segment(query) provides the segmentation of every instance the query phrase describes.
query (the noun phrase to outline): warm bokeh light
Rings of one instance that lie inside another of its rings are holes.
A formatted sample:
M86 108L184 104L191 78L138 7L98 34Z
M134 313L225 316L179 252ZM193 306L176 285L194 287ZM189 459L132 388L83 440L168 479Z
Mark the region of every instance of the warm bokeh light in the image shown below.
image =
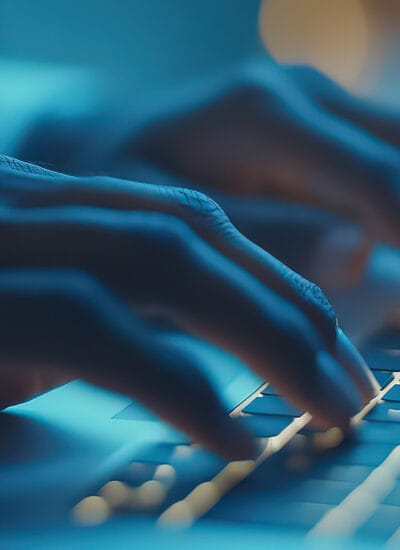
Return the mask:
M72 510L72 517L79 525L97 525L102 523L110 516L110 508L105 499L99 496L89 496L80 501Z
M356 87L365 65L368 53L369 35L369 27L365 11L360 0L336 0L332 2L324 2L320 0L264 0L261 8L259 21L260 31L263 42L271 54L279 61L289 63L309 64L321 70L345 86L352 88Z

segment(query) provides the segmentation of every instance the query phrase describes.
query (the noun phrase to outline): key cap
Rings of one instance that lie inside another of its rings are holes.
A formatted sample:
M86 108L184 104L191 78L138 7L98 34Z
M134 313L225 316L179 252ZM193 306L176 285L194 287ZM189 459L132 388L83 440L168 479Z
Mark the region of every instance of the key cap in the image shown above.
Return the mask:
M383 397L384 401L389 401L400 402L400 385L394 385Z
M337 505L348 496L348 494L354 490L357 485L355 482L312 479L306 479L296 487L293 488L286 492L284 492L282 496L285 501L294 501L321 504Z
M393 402L385 402L376 406L367 414L365 418L367 421L386 422L400 423L400 404Z
M272 437L277 435L289 425L292 421L292 417L284 417L261 415L249 415L247 416L240 416L240 422L256 437Z
M368 365L372 370L389 371L400 371L400 358L398 355L394 355L389 352L385 351L379 351L377 352L368 352L364 353L364 357Z
M300 478L291 482L285 487L284 483L279 487L268 492L265 487L258 487L254 483L251 489L251 494L261 493L265 496L268 496L269 503L275 503L277 507L288 502L314 503L319 504L337 505L343 500L357 487L357 483L355 482ZM247 492L243 491L244 499Z
M281 416L298 417L303 413L299 410L286 402L278 396L268 395L256 399L247 406L243 411L243 412L251 414L274 415Z
M389 384L393 379L394 377L392 372L385 371L381 371L373 370L372 368L375 377L379 384L381 388L383 388Z
M383 504L397 506L399 507L399 528L400 526L400 483L397 483L389 495L384 499Z
M331 463L338 464L368 466L374 467L377 466L384 461L394 448L394 445L382 444L357 444L339 451L332 454Z
M371 422L363 421L358 427L354 436L356 443L383 443L396 445L400 443L400 426L394 422Z
M399 526L400 509L396 506L382 505L364 525L360 528L359 533L363 535L384 538L388 539L391 535L392 536Z
M197 447L191 446L188 451L181 454L178 450L172 457L169 463L175 470L176 472L177 481L201 482L210 479L223 469L227 462L223 459L207 451Z
M314 479L319 479L335 481L351 482L357 485L365 480L369 476L373 469L373 467L356 465L332 465L328 466L324 463L312 467L309 473L310 477Z
M247 495L237 494L234 492L218 503L216 507L209 512L205 517L211 519L215 518L237 523L256 523L264 525L305 530L311 529L332 507L331 505L315 503L291 502L283 502L278 506L265 495L260 492Z
M277 391L273 386L269 384L266 388L263 389L261 393L264 395L279 395Z

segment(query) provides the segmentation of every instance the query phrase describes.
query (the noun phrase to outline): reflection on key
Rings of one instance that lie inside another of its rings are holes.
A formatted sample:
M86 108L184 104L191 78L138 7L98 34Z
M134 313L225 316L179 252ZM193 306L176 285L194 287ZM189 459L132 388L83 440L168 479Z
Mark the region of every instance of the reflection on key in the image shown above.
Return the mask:
M243 411L244 413L282 416L297 417L301 415L302 411L287 403L278 396L268 395L256 399L249 404Z

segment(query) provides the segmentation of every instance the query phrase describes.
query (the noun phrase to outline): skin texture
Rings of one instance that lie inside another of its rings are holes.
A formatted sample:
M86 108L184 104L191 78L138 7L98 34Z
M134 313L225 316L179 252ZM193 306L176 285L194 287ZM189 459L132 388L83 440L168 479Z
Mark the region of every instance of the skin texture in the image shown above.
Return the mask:
M164 187L102 177L88 178L65 176L5 157L0 157L1 204L0 215L1 252L0 299L3 318L0 334L2 374L5 379L3 405L8 404L53 385L58 376L65 378L77 376L135 397L198 442L221 454L234 458L249 457L255 450L250 436L227 416L222 405L202 373L198 361L148 322L148 312L154 310L193 335L206 339L241 358L251 368L270 381L295 404L310 411L320 426L347 425L349 419L376 391L374 380L358 353L336 324L335 314L321 290L289 269L239 233L216 203L203 194L182 188Z

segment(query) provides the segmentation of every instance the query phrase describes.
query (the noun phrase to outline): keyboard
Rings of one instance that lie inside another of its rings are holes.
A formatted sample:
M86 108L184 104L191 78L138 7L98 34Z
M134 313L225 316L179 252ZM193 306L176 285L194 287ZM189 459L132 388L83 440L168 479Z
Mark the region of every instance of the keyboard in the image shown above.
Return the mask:
M366 353L366 359L381 386L381 391L352 421L353 428L351 436L344 436L340 429L333 428L325 432L315 432L309 427L311 415L288 404L271 385L265 383L230 413L239 417L260 443L260 455L254 460L228 462L185 440L178 444L160 444L144 450L142 456L122 458L120 466L111 465L110 472L72 509L72 516L79 524L99 524L118 514L136 514L152 517L157 525L184 528L202 520L255 524L304 532L304 536L313 537L330 535L347 537L357 535L388 541L395 546L400 545L400 354L397 349Z

